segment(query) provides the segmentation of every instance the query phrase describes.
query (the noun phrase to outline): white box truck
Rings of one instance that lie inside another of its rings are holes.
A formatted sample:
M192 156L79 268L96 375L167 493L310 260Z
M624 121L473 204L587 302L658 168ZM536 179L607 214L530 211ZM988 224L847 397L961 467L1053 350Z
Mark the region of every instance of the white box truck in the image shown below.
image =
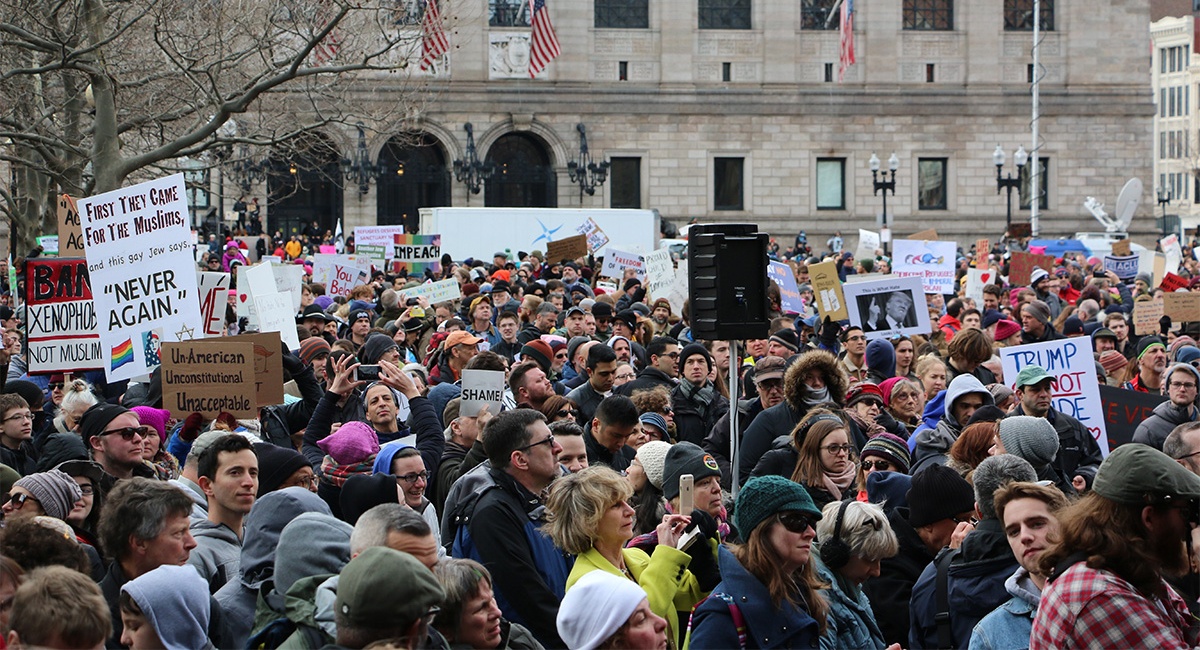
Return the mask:
M599 256L607 245L627 251L653 252L657 247L660 234L659 214L654 210L612 209L526 208L449 208L421 208L420 213L420 234L441 234L441 253L447 253L456 261L470 257L490 261L494 252L509 250L514 259L518 251L546 251L547 242L581 234L587 235L595 242L608 241L595 251Z

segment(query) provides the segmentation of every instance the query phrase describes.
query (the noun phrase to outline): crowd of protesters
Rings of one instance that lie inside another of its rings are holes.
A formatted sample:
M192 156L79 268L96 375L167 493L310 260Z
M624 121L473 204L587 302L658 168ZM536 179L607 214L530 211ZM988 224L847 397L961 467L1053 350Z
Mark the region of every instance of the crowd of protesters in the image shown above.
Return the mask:
M7 377L0 395L0 622L6 646L17 648L872 648L1194 647L1199 640L1200 575L1193 543L1200 518L1200 323L1160 322L1157 332L1136 336L1130 322L1135 302L1162 297L1147 275L1124 283L1097 260L1070 255L1032 272L1028 286L1009 284L1008 247L959 250L956 295L928 295L929 332L870 340L861 326L824 318L815 309L808 267L836 259L840 275L888 273L887 256L856 259L831 237L826 252L813 252L802 232L786 250L773 241L770 254L793 268L805 308L785 314L778 288L770 284L768 337L732 342L698 339L689 327L688 308L648 294L632 269L619 278L601 278L597 259L547 260L539 251L451 261L419 278L380 269L347 296L332 297L307 275L296 320L299 349L281 349L287 396L283 404L261 405L258 418L175 416L164 408L161 378L109 385L98 371L29 376L21 348L23 309L0 296ZM1091 338L1100 383L1166 398L1107 459L1086 426L1053 406L1058 387L1048 370L1032 364L1005 378L999 349L1081 335ZM504 371L507 380L500 406L467 415L461 395L464 370ZM197 267L228 272L248 262L240 241L213 239ZM433 304L404 292L445 277L458 280L462 298ZM279 245L280 263L308 264L315 232ZM965 297L969 265L995 270L981 302ZM1188 254L1179 273L1200 288L1200 265ZM226 332L246 331L230 297ZM378 366L378 379L359 379L363 366Z

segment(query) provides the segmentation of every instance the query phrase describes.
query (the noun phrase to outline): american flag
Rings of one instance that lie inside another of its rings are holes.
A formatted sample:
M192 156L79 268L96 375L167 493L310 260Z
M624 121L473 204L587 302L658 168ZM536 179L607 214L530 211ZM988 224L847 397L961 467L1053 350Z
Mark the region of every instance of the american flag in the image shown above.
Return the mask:
M531 19L532 33L531 31L529 74L532 79L545 68L547 64L561 53L559 43L546 6L545 0L531 0L533 11Z
M339 26L335 26L325 37L313 47L311 54L313 60L318 66L324 65L335 58L340 48L340 43L342 39L342 33ZM326 2L321 2L318 8L316 17L319 27L318 31L323 30L327 22L332 19L330 8Z
M838 82L841 83L844 79L844 74L848 67L856 62L854 49L853 24L854 0L843 0L840 15L840 37L839 41L840 49L839 59Z
M424 71L433 65L437 59L447 52L449 48L448 38L444 30L441 17L438 8L437 0L428 0L422 23L422 46L423 54L420 66L420 70Z

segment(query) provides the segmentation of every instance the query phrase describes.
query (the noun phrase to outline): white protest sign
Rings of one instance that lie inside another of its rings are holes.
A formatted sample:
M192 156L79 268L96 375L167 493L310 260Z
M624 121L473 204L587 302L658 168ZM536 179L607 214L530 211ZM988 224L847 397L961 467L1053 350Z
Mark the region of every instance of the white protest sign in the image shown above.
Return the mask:
M868 259L874 259L876 250L880 248L880 234L863 229L859 229L859 240L855 255L855 258L859 260Z
M892 243L894 248L893 261L893 273L900 277L921 277L925 293L956 294L954 285L955 275L956 247L954 242L911 240L899 239Z
M201 337L217 337L224 335L224 317L228 300L228 292L230 284L230 274L215 272L199 272L198 282L201 307Z
M327 287L332 277L333 268L334 264L348 267L354 267L366 271L369 275L371 271L371 265L370 258L352 255L320 254L313 255L313 271L312 282L323 284Z
M683 313L683 308L684 304L689 298L688 260L684 259L678 261L675 273L675 278L670 291L667 297L671 305L673 313L679 314Z
M1178 273L1182 260L1182 251L1178 235L1172 234L1168 236L1160 239L1161 249L1165 257L1165 273Z
M636 268L638 281L645 282L645 268L644 259L641 254L617 249L609 246L604 252L604 262L600 275L619 279L623 277L624 268Z
M333 296L349 296L352 289L367 283L368 275L366 271L354 267L335 264L327 289L327 294Z
M426 298L431 305L447 301L452 301L461 297L461 289L456 279L450 279L430 283L426 283L400 292L404 298Z
M1054 377L1052 405L1054 409L1078 419L1094 438L1105 456L1109 453L1103 403L1100 398L1091 338L1077 337L1053 341L1002 348L1000 352L1004 379L1010 388L1015 388L1015 381L1021 369L1030 365L1040 366Z
M275 282L275 290L290 295L293 303L293 309L298 312L301 306L303 283L304 267L296 264L283 265L279 264L271 264Z
M392 225L390 226L364 226L356 227L353 232L355 247L357 251L360 246L381 246L390 251L394 245L394 236L400 234L405 234L404 227L400 225Z
M994 270L987 268L975 268L973 267L968 269L968 279L966 289L966 297L971 298L979 305L983 304L984 298L983 291L985 286L989 284L995 283L998 278Z
M585 222L576 228L576 233L587 236L587 243L589 252L594 253L608 244L610 240L605 233L594 220L590 216Z
M484 406L489 406L489 413L499 414L504 391L504 372L496 370L477 370L467 369L462 372L462 383L461 402L459 414L464 417L475 417Z
M295 313L291 306L291 297L273 290L263 294L255 294L253 299L259 322L259 332L265 333L272 332L278 332L289 350L298 350L300 345L296 328Z
M185 185L183 173L79 200L78 204L107 380L113 382L148 374L159 362L159 348L162 342L199 339L200 307Z
M648 295L653 298L668 297L670 287L675 283L675 268L668 249L658 249L644 256L644 262L646 273L646 287Z
M49 235L47 236L41 236L36 238L37 244L43 248L43 254L50 255L57 255L59 250L58 235Z
M246 284L242 284L242 280L239 277L239 287L247 289L251 295L265 295L276 291L274 275L272 269L272 265L264 263L253 266L246 270L244 275Z

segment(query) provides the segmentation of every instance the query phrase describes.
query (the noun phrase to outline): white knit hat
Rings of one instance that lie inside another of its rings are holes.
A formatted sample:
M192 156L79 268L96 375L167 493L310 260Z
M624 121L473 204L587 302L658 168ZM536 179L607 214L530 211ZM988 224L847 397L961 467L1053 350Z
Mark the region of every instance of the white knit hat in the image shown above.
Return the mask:
M605 642L623 626L647 595L643 589L631 580L601 571L591 571L579 579L566 593L560 604L556 622L558 632L568 648L572 650L593 650Z
M672 445L664 441L650 441L639 447L635 458L640 462L649 481L655 488L662 490L664 479L664 470L666 456Z

